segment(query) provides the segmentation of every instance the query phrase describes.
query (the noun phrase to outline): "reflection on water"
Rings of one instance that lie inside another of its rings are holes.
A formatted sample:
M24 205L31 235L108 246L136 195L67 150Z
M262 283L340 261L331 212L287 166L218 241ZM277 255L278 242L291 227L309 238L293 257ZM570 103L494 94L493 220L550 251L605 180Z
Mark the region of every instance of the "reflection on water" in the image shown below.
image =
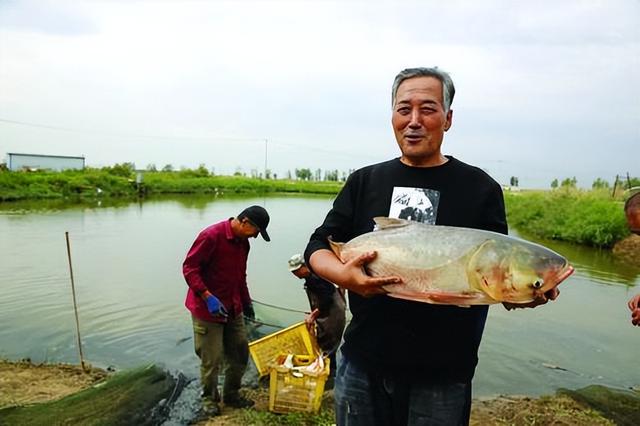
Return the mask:
M85 209L115 207L126 207L132 204L132 200L120 198L97 198L93 199L79 198L65 198L63 199L58 198L54 199L34 200L26 200L11 202L0 203L0 214L6 215L13 214L22 214L50 212L75 209Z
M640 268L632 265L617 257L612 254L611 250L594 248L572 244L561 241L540 239L515 231L510 234L520 236L548 247L566 257L575 268L577 275L586 275L594 281L603 284L634 286L640 275Z
M198 232L212 223L235 215L250 203L264 205L271 214L270 234L273 241L252 240L247 274L252 298L268 305L255 304L256 316L267 324L284 327L304 319L304 314L267 306L278 306L299 311L308 311L308 302L300 281L288 271L287 261L292 254L303 250L312 230L321 223L332 202L331 197L285 196L247 198L204 196L160 197L137 201L103 199L84 202L41 201L0 204L0 357L15 359L30 357L35 361L76 362L75 329L64 233L70 234L84 355L94 366L126 368L153 361L197 378L198 360L194 353L190 317L183 305L187 287L181 274L181 262ZM580 387L596 382L626 388L640 383L637 355L640 351L640 329L630 325L626 300L638 290L640 270L618 261L606 251L551 241L541 243L566 256L576 268L576 273L562 284L560 300L536 309L507 311L499 305L491 307L473 388L476 396L510 393L533 395L552 392L557 386ZM276 331L276 327L265 325L251 331L254 337ZM556 365L565 370L553 369L545 366Z

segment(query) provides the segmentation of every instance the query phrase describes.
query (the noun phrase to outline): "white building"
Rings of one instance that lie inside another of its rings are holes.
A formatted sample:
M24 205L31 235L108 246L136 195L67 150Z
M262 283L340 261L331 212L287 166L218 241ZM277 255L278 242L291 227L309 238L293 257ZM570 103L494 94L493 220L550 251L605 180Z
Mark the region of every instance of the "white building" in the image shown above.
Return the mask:
M82 170L85 168L85 157L60 156L54 155L24 154L25 153L7 153L7 168L12 171L17 171L27 169L43 169L60 171L69 169Z

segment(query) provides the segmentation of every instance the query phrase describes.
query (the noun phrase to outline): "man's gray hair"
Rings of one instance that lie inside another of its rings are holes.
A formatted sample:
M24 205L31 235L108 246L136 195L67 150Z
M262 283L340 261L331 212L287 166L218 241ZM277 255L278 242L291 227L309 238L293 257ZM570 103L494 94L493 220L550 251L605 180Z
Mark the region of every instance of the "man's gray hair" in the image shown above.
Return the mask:
M450 76L447 72L441 70L437 67L420 67L418 68L408 68L401 71L395 78L392 88L392 108L395 104L396 98L398 88L402 82L408 79L416 77L433 77L438 79L442 83L443 101L443 108L446 114L448 112L452 103L455 93L455 88L452 80Z

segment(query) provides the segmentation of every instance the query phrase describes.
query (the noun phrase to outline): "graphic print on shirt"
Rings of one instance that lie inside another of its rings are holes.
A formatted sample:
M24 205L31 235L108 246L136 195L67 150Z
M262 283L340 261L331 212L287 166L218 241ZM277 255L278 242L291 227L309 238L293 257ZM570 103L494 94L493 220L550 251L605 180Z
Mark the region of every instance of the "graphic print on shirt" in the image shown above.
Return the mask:
M436 220L439 201L440 192L435 190L422 188L394 187L391 199L389 213L389 217L409 220L421 222L427 224L435 224Z

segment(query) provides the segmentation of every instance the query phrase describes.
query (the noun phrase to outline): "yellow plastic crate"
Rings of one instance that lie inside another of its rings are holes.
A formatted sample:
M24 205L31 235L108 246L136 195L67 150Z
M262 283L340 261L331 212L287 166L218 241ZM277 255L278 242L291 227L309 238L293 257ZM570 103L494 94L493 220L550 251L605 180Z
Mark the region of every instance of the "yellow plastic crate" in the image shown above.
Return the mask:
M261 377L269 373L269 369L273 366L278 355L284 353L306 355L315 355L319 353L317 343L315 337L310 334L304 322L300 322L282 330L249 343L249 348L251 356Z
M292 374L292 371L282 366L276 366L270 369L270 387L269 410L276 413L302 412L311 413L317 413L320 407L324 390L325 383L329 375L329 359L325 357L325 369L319 374L314 374L302 373L302 377L297 377Z

